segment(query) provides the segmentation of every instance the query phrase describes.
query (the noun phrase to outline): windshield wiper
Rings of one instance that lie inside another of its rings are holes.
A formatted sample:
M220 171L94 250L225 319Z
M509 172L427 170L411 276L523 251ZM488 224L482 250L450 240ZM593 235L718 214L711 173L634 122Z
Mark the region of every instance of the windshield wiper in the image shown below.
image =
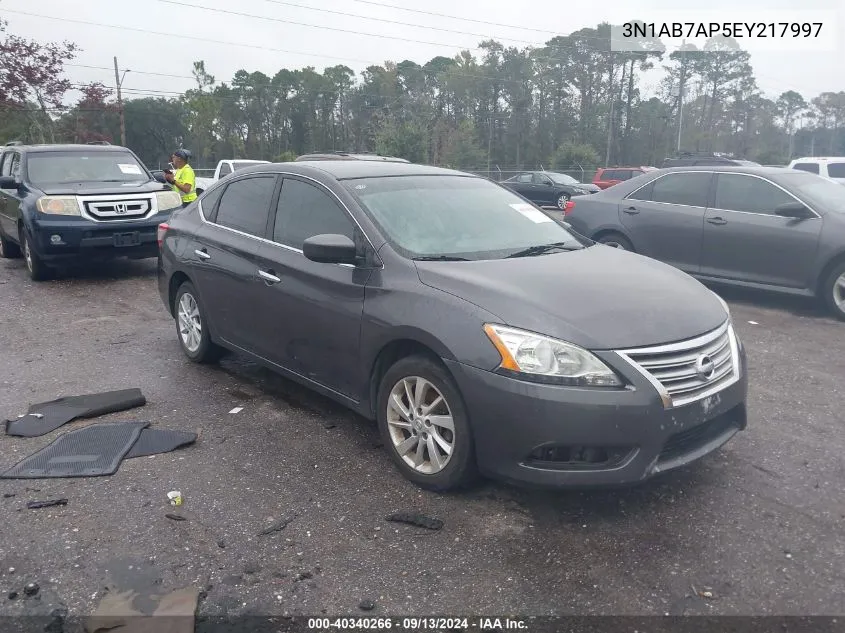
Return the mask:
M471 261L466 258L456 256L440 255L435 256L426 256L416 257L412 259L415 261Z
M520 251L510 254L506 258L526 257L544 254L555 250L570 251L579 250L583 248L583 246L568 246L569 242L557 242L548 244L532 246Z

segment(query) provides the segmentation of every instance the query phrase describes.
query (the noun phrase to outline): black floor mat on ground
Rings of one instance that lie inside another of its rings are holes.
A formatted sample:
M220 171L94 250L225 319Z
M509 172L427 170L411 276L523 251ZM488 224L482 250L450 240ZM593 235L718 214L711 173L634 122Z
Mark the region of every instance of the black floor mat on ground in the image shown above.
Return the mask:
M65 433L43 449L23 460L0 476L5 479L22 479L84 477L110 475L117 471L121 461L135 443L143 430L150 422L126 422L110 424L97 424Z
M63 397L55 400L30 406L27 414L15 420L6 420L6 434L23 437L39 437L55 430L76 418L89 418L146 405L146 399L138 388L77 396Z
M181 431L162 429L155 429L145 428L141 433L139 438L126 455L125 459L147 456L169 452L181 447L194 443L198 437L196 433Z

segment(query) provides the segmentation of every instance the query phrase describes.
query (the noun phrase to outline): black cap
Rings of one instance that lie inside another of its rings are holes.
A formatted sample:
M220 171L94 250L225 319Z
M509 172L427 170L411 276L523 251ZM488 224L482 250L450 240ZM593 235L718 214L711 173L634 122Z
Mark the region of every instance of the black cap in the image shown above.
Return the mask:
M183 149L179 149L174 151L172 155L181 158L187 162L190 158L191 154L189 150Z

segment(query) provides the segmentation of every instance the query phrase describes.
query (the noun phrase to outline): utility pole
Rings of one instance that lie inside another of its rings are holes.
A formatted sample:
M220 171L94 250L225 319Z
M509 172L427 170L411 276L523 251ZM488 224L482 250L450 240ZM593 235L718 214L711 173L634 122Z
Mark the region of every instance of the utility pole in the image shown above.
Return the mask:
M679 83L679 104L678 125L677 152L680 153L681 149L682 130L683 122L683 112L684 96L686 76L685 55L685 39L682 40L681 53L681 65Z
M120 121L120 127L121 145L126 147L125 113L123 104L121 89L123 78L126 72L125 70L122 78L119 73L117 56L114 56L114 65L116 88L116 93L119 111Z

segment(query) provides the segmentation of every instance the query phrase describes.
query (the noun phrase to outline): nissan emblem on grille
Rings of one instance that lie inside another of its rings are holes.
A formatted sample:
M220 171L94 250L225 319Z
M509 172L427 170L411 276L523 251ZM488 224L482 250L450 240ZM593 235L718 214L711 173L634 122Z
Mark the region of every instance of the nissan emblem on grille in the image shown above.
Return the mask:
M712 359L707 354L702 354L696 359L695 366L696 371L700 377L706 380L711 378L715 371L715 365Z

